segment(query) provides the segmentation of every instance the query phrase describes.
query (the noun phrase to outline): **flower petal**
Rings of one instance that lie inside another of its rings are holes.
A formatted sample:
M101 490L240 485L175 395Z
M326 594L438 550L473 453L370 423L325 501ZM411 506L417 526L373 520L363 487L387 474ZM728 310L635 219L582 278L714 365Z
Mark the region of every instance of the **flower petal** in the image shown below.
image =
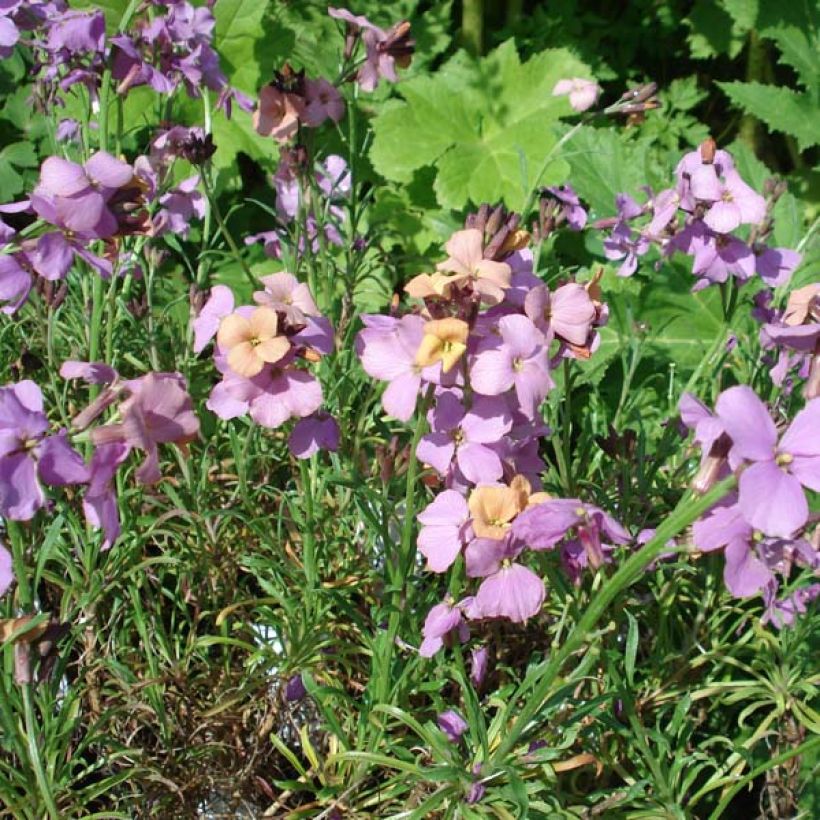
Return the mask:
M739 506L746 520L756 529L770 536L789 537L806 523L808 516L808 505L800 483L797 478L785 472L771 460L754 464L746 469L740 476L739 485Z

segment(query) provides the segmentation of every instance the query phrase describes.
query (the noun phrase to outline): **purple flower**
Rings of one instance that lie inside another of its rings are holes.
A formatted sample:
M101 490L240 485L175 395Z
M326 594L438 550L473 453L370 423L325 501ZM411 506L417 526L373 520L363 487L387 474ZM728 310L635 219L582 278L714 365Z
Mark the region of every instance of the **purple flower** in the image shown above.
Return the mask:
M751 526L770 536L789 537L808 521L808 506L802 487L820 492L820 411L820 399L811 400L796 416L778 442L777 431L765 405L748 386L737 386L724 391L717 399L716 413L732 441L732 455L753 463L741 472L739 483L739 508Z
M10 552L0 542L0 597L7 592L14 580L13 564Z
M410 24L405 21L399 22L386 31L372 24L366 17L353 15L349 10L329 7L328 14L333 18L345 21L353 32L360 33L366 49L366 60L357 73L357 80L364 91L373 91L381 79L397 83L396 66L406 68L410 63L415 43L409 36Z
M234 299L232 291L225 285L216 285L211 290L209 298L193 323L194 337L193 352L200 353L214 337L218 331L221 320L234 311Z
M568 225L572 230L579 231L583 229L587 222L588 216L586 211L580 203L580 199L570 184L558 187L550 187L546 189L560 204L561 210L565 217Z
M820 597L820 584L816 583L797 589L791 594L780 600L776 600L773 594L767 606L767 610L762 620L764 624L770 622L779 629L785 626L792 626L796 619L797 615L806 613L809 604Z
M102 53L105 45L105 19L102 11L87 12L77 11L66 11L51 20L48 30L47 43L48 50L54 52L65 52L70 55L79 53L94 52Z
M291 677L288 681L285 687L285 700L290 703L297 702L304 698L307 693L301 674L298 674Z
M709 510L693 527L693 542L698 549L706 552L724 548L725 565L724 570L724 581L730 592L737 597L749 597L778 584L773 571L778 570L787 576L793 560L815 569L818 564L817 554L806 540L764 538L748 523L738 503L738 495L733 493Z
M453 490L444 490L417 517L422 526L419 532L417 541L418 549L427 559L427 568L434 572L445 572L454 562L464 546L467 540L470 515L467 503L459 493Z
M472 604L472 597L455 604L450 598L432 607L426 617L422 630L423 640L419 649L419 653L422 657L429 658L434 656L452 636L461 642L467 641L469 634L469 629L464 620L464 609Z
M791 278L792 274L802 260L802 255L795 251L784 248L771 248L765 247L754 249L756 257L756 272L771 288L787 284Z
M453 710L447 710L439 715L437 721L439 727L451 743L456 743L460 742L462 735L468 730L468 725L461 715L457 712Z
M614 519L599 508L576 499L553 499L530 507L522 512L513 523L512 532L514 537L524 542L531 548L537 550L551 549L567 537L571 531L575 532L578 543L571 548L568 557L576 562L580 560L579 552L585 553L584 566L587 562L595 569L609 561L613 545L624 545L631 541L629 533ZM609 541L602 541L603 534Z
M504 400L496 397L476 397L469 412L452 392L446 392L440 396L431 414L431 427L433 431L422 438L416 452L419 460L432 466L443 476L448 475L454 456L458 467L467 481L476 484L482 481L496 481L503 476L503 465L497 453L488 446L502 439L512 427L512 417Z
M118 231L118 219L107 206L117 190L130 183L134 175L133 167L103 151L98 151L82 166L59 157L48 157L41 167L40 180L31 197L31 205L40 217L56 226L100 238L110 237Z
M382 397L383 407L388 414L402 421L408 421L414 413L422 380L422 368L416 364L416 358L424 333L424 319L415 315L406 315L399 320L393 319L368 324L359 334L358 341L362 366L371 377L390 382Z
M121 421L93 429L91 438L98 445L117 442L146 452L145 459L136 472L136 477L141 483L150 484L160 480L158 444L172 442L182 446L196 438L199 432L199 422L193 410L193 406L184 377L177 373L151 373L123 384L129 395L121 404L119 410Z
M123 442L113 442L96 447L89 466L90 474L88 487L83 500L83 508L86 520L92 526L103 530L104 538L102 546L103 551L109 549L119 537L121 530L117 499L113 484L113 480L117 469L125 460L130 452L130 446Z
M501 345L491 339L476 355L470 370L470 382L477 393L490 396L500 395L514 388L522 412L530 419L535 418L539 406L554 384L550 376L548 352L543 337L530 319L521 315L510 315L500 319L498 325L501 338Z
M69 444L65 431L46 437L49 425L43 409L43 398L39 387L32 381L27 380L0 388L0 514L12 520L29 520L45 502L45 496L37 478L50 485L80 484L88 481L88 471L82 459Z
M488 668L489 658L489 651L486 646L475 647L471 652L471 662L470 679L473 685L476 689L480 689L485 680Z
M338 424L332 416L324 413L317 413L297 421L288 439L288 446L291 453L296 457L302 459L308 458L320 450L325 450L335 452L339 447L340 432Z
M470 618L505 618L516 623L524 623L539 612L545 597L545 590L543 580L531 570L525 566L505 560L497 572L485 578L477 591L474 604L470 614Z
M187 239L190 229L190 225L193 219L203 219L207 210L207 201L201 192L197 190L200 178L198 174L183 181L176 187L163 194L159 200L160 209L154 218L154 233L158 236L169 232Z
M707 226L718 234L726 234L732 232L742 224L758 224L764 219L766 211L766 203L764 198L743 182L735 169L724 169L724 183L720 182L715 164L703 164L691 171L690 180L690 190L693 197L703 202L712 203L703 218Z
M614 260L624 259L616 275L623 277L629 277L635 273L638 263L638 257L645 255L650 246L649 240L639 233L633 237L633 231L625 221L618 221L611 234L604 241L604 253L607 259Z

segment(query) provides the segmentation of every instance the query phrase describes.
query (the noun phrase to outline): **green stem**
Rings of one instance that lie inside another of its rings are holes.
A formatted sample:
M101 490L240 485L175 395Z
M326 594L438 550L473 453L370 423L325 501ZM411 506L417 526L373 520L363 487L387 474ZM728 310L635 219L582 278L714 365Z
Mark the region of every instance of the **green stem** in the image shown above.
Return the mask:
M249 282L254 289L258 287L258 282L241 253L223 218L210 183L208 170L204 168L201 177L209 204L211 210L223 237L228 245L235 260L240 266Z
M402 598L405 593L406 580L412 565L415 548L413 539L416 523L415 509L419 467L416 451L419 442L427 428L427 411L433 396L434 386L431 385L418 411L418 420L410 447L409 458L406 476L404 519L395 575L391 578L394 599L383 641L375 658L379 664L376 676L376 689L374 703L383 703L388 701L391 662L397 634L400 626L402 607ZM389 568L390 564L386 557L385 563Z
M530 722L541 708L565 662L581 647L609 606L621 592L638 579L648 565L652 563L666 548L667 542L687 527L735 486L736 479L732 476L717 485L703 497L696 498L692 492L687 492L670 515L647 544L629 557L619 568L593 599L561 648L547 662L534 669L521 686L532 686L533 690L526 698L513 724L497 749L493 760L500 762L511 751Z
M571 437L572 429L571 411L572 379L571 361L565 358L563 363L564 383L564 400L562 404L562 429L561 433L562 445L562 461L563 471L562 482L569 497L575 497L575 484L572 472Z
M33 601L33 594L30 586L25 557L25 542L21 525L16 521L6 520L5 525L11 543L13 567L17 586L17 596L20 609L27 613L32 609Z
M302 487L302 497L304 502L305 526L303 533L303 561L307 587L308 601L312 600L312 594L317 586L316 545L315 535L314 492L312 471L306 459L300 459L300 471ZM311 456L311 463L315 457Z
M32 684L24 684L22 690L26 731L26 736L30 761L34 771L40 793L49 817L53 820L60 820L60 815L51 790L51 785L46 775L36 737L36 723L31 694Z
M461 41L468 52L475 56L481 55L483 51L484 25L484 0L463 0L462 9Z

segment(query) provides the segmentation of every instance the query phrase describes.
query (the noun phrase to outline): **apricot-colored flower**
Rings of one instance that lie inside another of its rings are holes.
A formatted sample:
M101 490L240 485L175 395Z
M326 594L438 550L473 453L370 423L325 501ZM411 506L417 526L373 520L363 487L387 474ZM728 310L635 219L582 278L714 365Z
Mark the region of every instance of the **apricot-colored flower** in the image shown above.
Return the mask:
M462 320L454 318L446 318L427 322L424 327L424 335L415 360L416 364L422 367L427 367L441 360L443 372L448 372L459 360L466 350L466 342L469 331L469 325Z
M470 495L468 504L472 519L472 527L476 537L500 540L507 535L512 521L522 509L521 488L501 486L483 485L476 488Z
M238 375L249 378L259 374L266 363L275 363L282 359L290 350L290 342L283 336L277 336L278 320L276 312L269 308L261 307L254 310L247 318L235 312L222 320L217 336L217 341L220 348L227 352L228 365Z
M791 292L783 318L784 325L792 326L802 325L811 314L815 301L820 302L820 283L814 283L798 289Z
M503 301L505 289L510 286L511 276L511 267L505 263L485 259L483 255L482 232L477 229L466 229L453 234L445 246L450 258L437 265L438 271L454 274L447 277L445 281L454 282L470 280L484 302L492 305Z
M253 116L253 125L258 134L265 136L271 136L278 142L285 142L296 134L300 118L304 116L304 105L301 99L295 95L283 91L272 85L266 85L260 91L258 107Z

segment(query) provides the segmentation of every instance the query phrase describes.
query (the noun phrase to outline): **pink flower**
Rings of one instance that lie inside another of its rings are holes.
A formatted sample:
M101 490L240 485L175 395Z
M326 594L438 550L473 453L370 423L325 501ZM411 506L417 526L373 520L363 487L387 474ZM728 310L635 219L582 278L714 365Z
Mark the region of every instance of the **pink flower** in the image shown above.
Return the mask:
M130 395L121 404L119 410L121 422L103 426L92 431L91 436L93 442L98 445L120 442L131 448L143 450L147 456L136 472L137 481L147 484L154 483L160 479L158 443L175 443L182 446L195 439L199 432L199 422L193 410L193 406L184 377L178 373L149 373L139 378L124 382L124 386Z
M306 316L320 316L319 311L307 285L300 282L293 274L286 272L279 272L260 278L265 290L254 292L253 299L257 304L268 307L284 314L288 322L295 325L304 324Z
M691 171L690 182L691 195L696 199L705 202L712 203L704 217L704 223L717 233L725 234L733 231L742 224L759 224L765 216L766 210L765 199L744 182L735 169L724 170L724 182L720 182L715 164L703 164Z
M8 550L0 542L0 596L4 595L8 590L14 579L12 557Z
M554 384L550 376L548 352L543 337L530 319L521 315L510 315L499 319L501 345L491 340L476 355L470 370L471 383L476 392L487 396L499 395L514 388L522 412L530 419L535 417L538 407Z
M322 124L326 119L330 119L335 123L340 121L344 115L345 109L344 100L334 85L324 78L319 78L314 80L305 79L305 103L303 115L304 122L311 127L316 127Z
M505 560L498 571L484 579L476 594L475 601L470 618L505 618L516 623L524 623L539 612L545 597L544 581L530 569L522 565Z
M233 312L234 308L234 297L232 291L226 285L216 285L211 290L209 298L193 323L194 337L193 352L200 353L217 333L221 320Z
M551 294L545 284L540 284L530 290L525 299L524 306L525 313L550 342L555 337L579 348L586 344L596 316L596 310L586 288L576 283L569 283L559 287Z
M582 112L593 106L601 93L601 89L594 80L589 80L577 78L559 80L554 87L552 92L553 96L568 96L571 107L578 112Z
M750 387L742 385L725 390L717 399L716 413L732 441L732 455L753 463L741 472L739 483L739 509L752 527L770 536L788 537L805 525L808 518L808 506L802 486L820 493L820 399L811 400L796 416L778 442L778 434L766 407Z
M431 571L439 573L446 571L455 561L465 544L469 533L469 521L470 515L466 500L455 490L444 490L417 517L422 526L419 532L417 543L419 550L427 559L427 568Z

